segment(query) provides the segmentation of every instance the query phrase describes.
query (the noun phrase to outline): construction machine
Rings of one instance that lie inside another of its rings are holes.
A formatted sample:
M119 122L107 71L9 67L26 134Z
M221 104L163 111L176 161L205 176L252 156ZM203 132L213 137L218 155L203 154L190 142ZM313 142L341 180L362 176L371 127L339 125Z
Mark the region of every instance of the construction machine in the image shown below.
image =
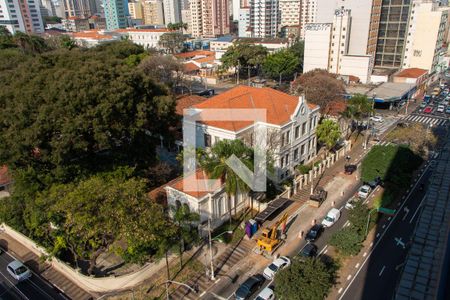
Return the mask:
M287 223L288 215L286 212L284 215L271 226L263 229L261 235L257 239L257 246L254 251L259 254L262 254L266 256L271 256L274 251L280 246L285 237L286 221ZM278 237L278 228L281 224L281 233Z

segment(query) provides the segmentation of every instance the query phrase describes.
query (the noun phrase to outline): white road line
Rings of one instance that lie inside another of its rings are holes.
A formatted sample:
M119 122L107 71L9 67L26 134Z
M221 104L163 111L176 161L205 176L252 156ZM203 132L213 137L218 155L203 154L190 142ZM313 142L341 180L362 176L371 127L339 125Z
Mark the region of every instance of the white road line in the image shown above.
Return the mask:
M371 248L373 245L373 241L370 245Z
M379 274L379 276L381 276L385 269L385 266L383 266Z
M388 218L388 221L390 221L392 217L390 215Z
M348 275L347 277L347 281L350 280L350 279L352 276L353 275Z
M383 230L386 226L386 224L383 224L382 228Z
M328 251L328 249L326 249L323 254L326 254Z
M381 242L382 238L384 235L388 230L384 230L382 234L381 238L377 240L375 247L374 247L370 250L369 254L365 259L362 264L362 265L358 270L352 280L347 286L339 299L340 300L344 297L345 294L352 284L355 279L358 275L370 257L370 256L379 244ZM393 224L396 218L399 214L397 212L393 217L393 221L389 223L387 229ZM423 177L427 170L428 166L427 166L421 176L421 178ZM400 210L406 202L407 201L403 201L401 206L399 210L400 212ZM408 195L406 199L408 199L412 193L412 190ZM374 245L372 241L371 246ZM417 185L418 181L416 184Z
M409 223L412 224L413 221L416 215L419 211L421 207L424 200L425 200L426 196L424 196L416 210L411 218Z
M355 266L355 268L359 268L360 264L361 263L357 263Z
M318 256L320 256L328 247L328 245L325 245L323 249L319 252Z
M364 252L363 257L366 257L367 253L368 252Z
M377 233L376 237L377 239L380 235L380 233Z
M340 294L342 292L343 288L342 287L338 290L338 294Z
M4 274L0 273L0 275L6 279L6 281L8 281L11 285L11 287L17 291L21 296L28 300L30 299L24 294L23 293L20 289L16 287L16 285L7 278Z
M204 296L206 293L206 291L203 291L200 295L200 297Z

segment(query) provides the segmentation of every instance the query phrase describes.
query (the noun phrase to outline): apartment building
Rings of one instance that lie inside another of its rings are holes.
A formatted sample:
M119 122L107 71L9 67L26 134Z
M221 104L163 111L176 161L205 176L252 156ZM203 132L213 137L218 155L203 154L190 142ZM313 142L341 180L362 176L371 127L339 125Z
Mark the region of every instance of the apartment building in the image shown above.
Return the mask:
M144 24L150 25L151 24L164 24L164 22L163 4L162 0L144 0L143 5L143 14Z
M440 7L438 3L420 0L413 1L410 18L408 32L406 39L402 68L418 68L428 70L430 74L438 71L440 61L446 52L444 45L446 38L445 33L448 28L449 18L449 7Z
M90 29L89 20L90 19L84 18L74 17L70 17L66 19L63 19L62 21L65 31L73 32L86 31Z
M133 19L143 19L143 6L141 0L133 0L128 2L128 8L130 16Z
M92 10L90 1L88 0L64 0L64 5L66 16L66 18L71 17L87 18L94 14L93 10Z
M18 31L25 32L25 26L24 21L22 17L21 12L18 1L0 0L0 10L2 10L0 17L0 23L7 28L9 32L14 33Z
M230 30L230 19L229 0L192 0L190 3L190 24L188 24L193 37L214 37L229 34Z
M280 29L281 16L279 8L279 0L250 0L250 26L252 34L252 37L262 38L271 37L276 37Z
M181 12L180 1L178 0L162 0L163 4L164 22L166 25L170 23L174 24L177 23L181 22Z
M238 36L241 37L251 37L251 31L249 27L250 25L250 9L249 7L239 8L239 12L238 31Z
M44 33L44 28L42 18L40 10L40 6L39 2L32 0L25 0L21 1L17 0L0 0L0 24L5 26L12 33L19 31L29 33Z
M281 27L288 26L292 26L299 25L300 23L300 4L301 6L303 1L295 0L279 0L279 8L281 17L280 24Z
M121 28L127 28L129 25L129 20L128 5L127 0L105 0L104 3L104 10L106 22L106 26L108 30L113 30Z

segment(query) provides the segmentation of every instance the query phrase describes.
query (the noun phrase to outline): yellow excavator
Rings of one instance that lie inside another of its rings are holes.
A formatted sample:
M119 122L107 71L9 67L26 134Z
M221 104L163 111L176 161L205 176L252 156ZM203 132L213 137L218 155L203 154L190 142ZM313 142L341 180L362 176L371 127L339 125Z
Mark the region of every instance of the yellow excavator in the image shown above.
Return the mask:
M288 214L286 212L282 217L271 226L263 229L261 235L257 239L257 246L255 250L256 253L266 255L264 256L269 256L280 246L284 236L286 227L286 223L288 218ZM278 226L282 225L281 235L278 238Z

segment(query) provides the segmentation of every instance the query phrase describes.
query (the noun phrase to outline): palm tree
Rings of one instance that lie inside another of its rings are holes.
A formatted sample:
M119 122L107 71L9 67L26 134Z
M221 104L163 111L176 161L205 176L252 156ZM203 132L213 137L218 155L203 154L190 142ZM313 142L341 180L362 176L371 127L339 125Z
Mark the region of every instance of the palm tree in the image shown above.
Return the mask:
M343 112L342 116L349 120L356 120L358 126L360 121L364 118L368 117L373 110L372 104L369 100L366 95L358 94L354 94L348 101L347 109Z
M183 265L183 256L184 248L186 243L195 243L198 239L198 234L197 230L195 226L193 226L195 223L200 221L200 215L196 213L190 211L189 207L185 204L178 207L171 206L172 215L172 219L175 226L178 238L179 245L180 265L180 270Z
M205 156L200 163L201 166L212 179L219 179L225 184L225 191L228 197L228 203L230 218L230 222L232 216L230 199L232 195L235 202L237 197L238 192L245 193L249 192L250 188L234 171L225 161L234 154L248 169L253 170L253 151L249 148L240 140L224 140L216 143L211 149L209 155ZM233 209L236 215L236 202Z

